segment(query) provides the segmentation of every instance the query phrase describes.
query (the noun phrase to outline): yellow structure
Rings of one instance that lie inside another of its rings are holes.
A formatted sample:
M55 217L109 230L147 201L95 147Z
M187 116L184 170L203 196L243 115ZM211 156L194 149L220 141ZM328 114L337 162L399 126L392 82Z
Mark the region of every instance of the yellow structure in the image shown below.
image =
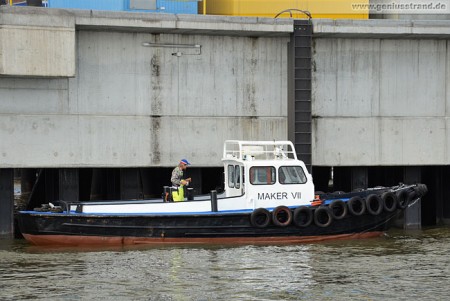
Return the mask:
M206 7L206 14L211 15L251 16L254 17L268 17L273 18L282 11L286 11L278 16L278 18L309 18L298 10L307 11L312 15L312 18L345 19L368 19L369 15L369 10L368 8L369 0L277 0L203 0L200 6L200 13L204 13ZM285 10L291 9L290 13Z

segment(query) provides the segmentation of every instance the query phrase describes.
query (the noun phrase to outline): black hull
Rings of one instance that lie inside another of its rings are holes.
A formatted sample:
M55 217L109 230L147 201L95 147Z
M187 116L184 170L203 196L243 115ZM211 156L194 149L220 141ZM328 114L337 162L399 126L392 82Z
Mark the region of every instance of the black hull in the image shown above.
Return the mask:
M228 243L300 241L319 240L344 237L355 234L364 234L373 233L377 235L388 229L390 223L397 213L383 212L377 216L366 214L359 216L348 216L340 220L333 220L329 226L322 227L312 224L306 227L300 227L293 224L286 226L276 226L270 223L267 227L259 228L252 226L249 214L217 214L193 216L144 216L88 215L33 213L22 213L19 217L19 225L25 238L38 245L52 244L69 245L94 244L122 244L179 242L184 243L197 242L206 243L211 242Z
M152 243L278 243L282 242L297 243L341 238L364 237L378 235L387 230L394 218L412 202L425 194L427 190L425 185L419 184L408 186L402 186L394 190L386 188L343 194L323 194L320 199L321 205L301 206L294 210L283 206L276 207L270 214L267 209L259 208L252 212L230 213L215 212L198 214L169 214L165 215L135 214L111 214L59 213L30 211L20 212L18 218L20 230L26 239L37 245L85 245L89 244L106 245Z

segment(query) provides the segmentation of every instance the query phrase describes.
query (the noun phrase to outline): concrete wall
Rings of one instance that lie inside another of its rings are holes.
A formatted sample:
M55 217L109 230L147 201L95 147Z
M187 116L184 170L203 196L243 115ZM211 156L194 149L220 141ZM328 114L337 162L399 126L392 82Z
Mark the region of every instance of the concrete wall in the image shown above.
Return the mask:
M353 33L349 23L335 23L332 32L325 28L330 23L324 22L315 27L317 34L314 41L313 96L313 165L319 166L424 165L444 165L450 163L449 109L450 103L450 55L448 35L448 29L441 31L441 39L434 38L444 23L429 22L428 32L432 32L434 36L428 36L424 27L427 23L398 22L396 27L387 31L386 26L392 22L373 20L363 25L355 23ZM372 38L368 38L367 31L371 27L377 27L373 30Z
M67 18L64 14L56 15L34 15L31 17L28 15L2 13L0 19L0 75L9 76L36 77L70 77L75 75L75 30L73 18Z
M228 139L287 139L287 44L293 29L292 20L228 17L53 10L49 9L0 7L0 42L2 75L0 81L0 168L55 167L102 167L171 166L184 156L198 166L219 166L223 140ZM314 20L313 71L313 166L444 165L450 163L448 152L450 146L449 129L450 82L449 21L416 21L382 20L352 21ZM182 48L144 47L144 42L164 44L201 44L201 49ZM35 55L21 54L27 39L33 39L30 43ZM7 49L13 49L14 65L4 60ZM51 58L35 60L37 54L50 52Z
M76 167L101 166L110 167L155 166L173 166L182 158L187 158L196 166L220 166L223 141L227 139L287 139L287 45L292 25L280 30L280 22L239 18L225 18L219 27L214 18L190 17L160 15L161 20L150 14L144 15L128 13L82 12L74 11L72 17L77 28L75 53L76 73L74 77L69 74L63 78L28 78L36 74L0 79L0 167ZM188 48L144 47L145 42L164 44L201 44L201 50ZM54 10L35 10L25 16L18 10L3 13L19 14L21 18L34 18L40 14L55 14ZM135 25L143 19L150 18L146 24ZM182 52L181 56L172 55L176 52ZM292 21L281 21L287 24Z

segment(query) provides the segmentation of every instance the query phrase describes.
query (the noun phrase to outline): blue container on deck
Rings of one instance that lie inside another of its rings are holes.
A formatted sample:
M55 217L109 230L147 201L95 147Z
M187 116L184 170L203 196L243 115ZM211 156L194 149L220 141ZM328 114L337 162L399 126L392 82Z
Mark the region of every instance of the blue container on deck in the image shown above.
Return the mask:
M184 0L48 0L48 7L53 8L58 8L98 10L123 11L148 12L156 12L182 14L198 14L198 0L192 0L188 1Z
M100 10L106 10L121 11L125 10L125 0L48 0L48 7L53 8L66 8L79 9Z
M157 1L157 6L158 12L172 13L183 14L197 14L198 12L198 1L183 1L159 0L161 1Z

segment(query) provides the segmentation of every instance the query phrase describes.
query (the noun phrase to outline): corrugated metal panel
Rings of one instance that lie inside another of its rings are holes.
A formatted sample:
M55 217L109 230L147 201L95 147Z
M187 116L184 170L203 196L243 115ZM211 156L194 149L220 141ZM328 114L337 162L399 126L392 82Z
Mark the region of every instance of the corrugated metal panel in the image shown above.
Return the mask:
M249 16L260 17L274 17L279 13L286 10L291 9L291 12L282 13L279 17L288 18L305 18L305 15L297 10L309 11L313 18L349 19L368 19L368 9L364 9L356 10L354 0L270 0L266 1L254 0L206 0L206 14L217 15ZM368 4L370 0L358 0L357 4Z
M48 7L53 8L66 8L81 9L104 10L121 11L125 10L126 6L125 5L130 0L48 0Z
M117 0L48 0L48 6L52 8L65 8L82 9L101 10L124 11L158 12L182 14L198 14L198 0Z
M157 2L158 10L162 12L170 13L185 14L197 14L198 12L198 1L194 0L195 1L177 0L158 0Z
M129 8L135 10L156 10L157 8L156 0L129 0Z

